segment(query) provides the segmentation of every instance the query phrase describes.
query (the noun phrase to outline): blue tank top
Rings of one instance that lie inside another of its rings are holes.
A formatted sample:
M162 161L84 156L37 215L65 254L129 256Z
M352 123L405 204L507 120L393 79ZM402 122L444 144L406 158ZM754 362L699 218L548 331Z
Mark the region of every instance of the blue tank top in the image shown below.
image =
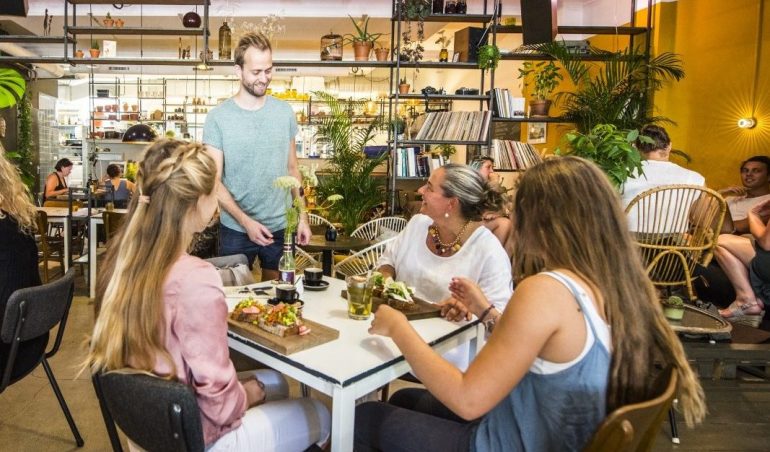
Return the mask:
M127 201L130 196L130 191L128 190L126 180L121 179L118 187L115 188L114 199L116 201ZM106 187L112 187L112 183L109 179L105 184Z
M587 444L606 415L606 396L611 360L610 353L601 342L591 318L587 313L585 304L590 302L576 283L564 275L553 272L544 272L569 288L587 319L594 338L593 344L580 361L565 369L552 374L539 374L529 371L509 394L482 419L476 431L472 446L474 451L549 451L580 450Z

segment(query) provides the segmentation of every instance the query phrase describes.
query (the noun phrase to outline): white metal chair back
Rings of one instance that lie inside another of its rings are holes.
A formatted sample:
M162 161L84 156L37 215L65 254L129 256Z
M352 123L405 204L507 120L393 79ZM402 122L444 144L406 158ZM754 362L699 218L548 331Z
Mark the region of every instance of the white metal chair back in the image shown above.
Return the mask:
M377 243L359 251L349 256L334 266L333 275L353 276L365 274L369 271L375 269L378 261L389 243L396 238L392 238Z
M310 226L322 226L333 227L331 222L325 218L317 214L309 213L308 218Z
M318 260L305 251L299 247L295 247L295 267L297 272L303 271L307 268L312 267L319 267L320 269L321 265Z
M363 224L351 233L351 237L357 237L364 238L368 240L375 240L379 237L390 234L392 237L384 237L387 239L391 238L404 229L407 223L406 218L390 216L392 217L383 217L371 220Z

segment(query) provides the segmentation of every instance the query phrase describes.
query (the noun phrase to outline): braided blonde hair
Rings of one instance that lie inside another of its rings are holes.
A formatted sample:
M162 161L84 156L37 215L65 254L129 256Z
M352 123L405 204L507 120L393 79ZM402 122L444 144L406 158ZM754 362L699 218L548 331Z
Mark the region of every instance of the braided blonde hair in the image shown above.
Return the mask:
M0 146L0 188L0 219L4 218L8 215L15 220L22 232L28 234L33 234L36 229L36 207L32 204L30 194L28 189L23 182L16 166L14 165L6 158L4 149Z
M163 285L170 269L192 241L192 233L184 227L188 215L196 210L199 197L212 194L215 187L216 165L202 145L173 140L160 140L147 148L137 173L137 189L140 195L132 200L124 227L110 242L105 265L99 281L98 313L85 366L93 372L131 367L143 371L152 371L159 357L167 362L172 370L175 366L164 345ZM167 377L174 377L175 371Z

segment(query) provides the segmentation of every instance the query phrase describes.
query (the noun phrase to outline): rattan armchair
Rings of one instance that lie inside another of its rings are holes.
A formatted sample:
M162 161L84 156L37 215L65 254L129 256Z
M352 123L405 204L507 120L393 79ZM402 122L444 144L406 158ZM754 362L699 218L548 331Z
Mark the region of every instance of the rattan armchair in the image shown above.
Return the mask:
M369 240L375 240L381 235L386 232L391 233L399 233L406 227L407 221L405 218L399 217L383 217L371 220L361 225L351 233L351 237L360 237Z
M333 275L341 274L345 277L366 274L369 270L374 270L380 257L389 243L396 238L392 238L377 243L359 251L347 257L339 263L334 266Z
M649 276L655 286L669 287L685 285L690 299L694 301L695 297L692 287L693 271L696 265L707 265L712 258L726 210L726 203L720 194L706 187L690 185L665 185L648 190L636 196L626 208L630 229L634 235Z

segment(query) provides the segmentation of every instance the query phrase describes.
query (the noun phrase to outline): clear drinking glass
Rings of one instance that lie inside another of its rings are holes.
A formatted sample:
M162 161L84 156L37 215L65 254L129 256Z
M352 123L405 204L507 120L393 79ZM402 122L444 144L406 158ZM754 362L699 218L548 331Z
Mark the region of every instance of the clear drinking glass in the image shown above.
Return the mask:
M357 320L366 320L370 317L372 305L372 290L373 286L368 280L366 276L351 276L346 278L347 287L348 309L348 314L349 318Z

